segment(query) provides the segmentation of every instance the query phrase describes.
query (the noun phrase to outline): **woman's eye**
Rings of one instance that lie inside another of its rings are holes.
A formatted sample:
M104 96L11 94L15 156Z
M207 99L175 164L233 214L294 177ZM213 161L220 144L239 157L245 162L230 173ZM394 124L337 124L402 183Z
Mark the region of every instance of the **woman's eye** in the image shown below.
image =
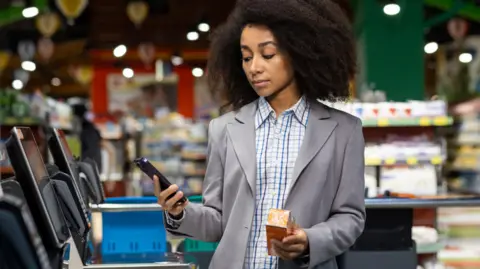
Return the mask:
M270 55L264 55L263 57L266 59L271 59L276 55L274 54Z
M241 59L245 62L246 62L250 61L252 57L244 57Z

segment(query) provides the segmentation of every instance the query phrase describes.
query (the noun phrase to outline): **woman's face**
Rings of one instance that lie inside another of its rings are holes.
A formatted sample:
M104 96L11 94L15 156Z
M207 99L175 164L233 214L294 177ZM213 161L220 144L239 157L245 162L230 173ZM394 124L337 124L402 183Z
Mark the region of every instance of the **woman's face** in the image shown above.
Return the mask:
M267 27L259 25L247 25L242 32L240 42L242 57L243 69L249 81L253 88L259 96L267 97L271 97L276 95L293 84L294 76L293 68L291 67L290 62L286 53L280 50L277 42L272 32Z

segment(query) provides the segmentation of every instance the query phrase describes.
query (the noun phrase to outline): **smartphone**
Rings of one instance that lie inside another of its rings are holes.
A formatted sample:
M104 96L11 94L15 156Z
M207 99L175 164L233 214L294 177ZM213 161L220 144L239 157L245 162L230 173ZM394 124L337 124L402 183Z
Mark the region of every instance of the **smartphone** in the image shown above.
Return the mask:
M161 190L162 191L166 190L168 187L172 185L165 176L158 171L148 160L147 158L141 157L136 159L135 158L134 162L145 174L153 180L154 176L158 176ZM186 202L186 198L182 197L178 202L178 204L181 204ZM173 197L178 191L167 197L167 200Z

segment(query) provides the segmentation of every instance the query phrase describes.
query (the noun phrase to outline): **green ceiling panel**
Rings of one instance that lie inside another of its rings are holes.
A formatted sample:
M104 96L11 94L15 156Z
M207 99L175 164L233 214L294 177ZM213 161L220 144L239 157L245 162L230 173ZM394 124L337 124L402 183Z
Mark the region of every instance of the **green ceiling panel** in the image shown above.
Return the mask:
M13 7L12 5L12 7L0 10L0 26L1 26L15 22L24 19L23 14L22 16L22 11L25 7ZM47 0L34 0L32 5L38 8L40 12L45 11L48 7Z
M459 1L460 2L465 2L462 8L458 10L457 14L468 19L478 21L480 22L480 7L476 6L472 1L446 0L424 0L425 4L434 7L448 11L455 8Z

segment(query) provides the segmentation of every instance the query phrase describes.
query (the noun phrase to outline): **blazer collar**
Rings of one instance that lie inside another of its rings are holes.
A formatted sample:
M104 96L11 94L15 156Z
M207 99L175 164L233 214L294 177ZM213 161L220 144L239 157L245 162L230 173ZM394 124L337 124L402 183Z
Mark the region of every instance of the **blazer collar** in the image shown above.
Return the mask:
M258 106L259 99L258 99L244 106L235 113L235 119L241 123L254 123L256 111ZM317 101L311 101L307 100L309 103L311 111L310 112L310 117L317 119L325 119L330 118L330 113L325 105Z
M255 126L254 126L256 110L257 111L258 99L241 108L235 115L235 119L231 123L227 125L227 129L232 140L235 152L239 160L240 165L244 171L248 182L252 192L253 197L255 197L256 172L256 163L255 158L256 154L255 139ZM305 168L311 161L327 140L337 125L336 121L330 120L330 113L325 105L318 102L310 102L310 114L304 139L297 159L292 177L292 189Z

